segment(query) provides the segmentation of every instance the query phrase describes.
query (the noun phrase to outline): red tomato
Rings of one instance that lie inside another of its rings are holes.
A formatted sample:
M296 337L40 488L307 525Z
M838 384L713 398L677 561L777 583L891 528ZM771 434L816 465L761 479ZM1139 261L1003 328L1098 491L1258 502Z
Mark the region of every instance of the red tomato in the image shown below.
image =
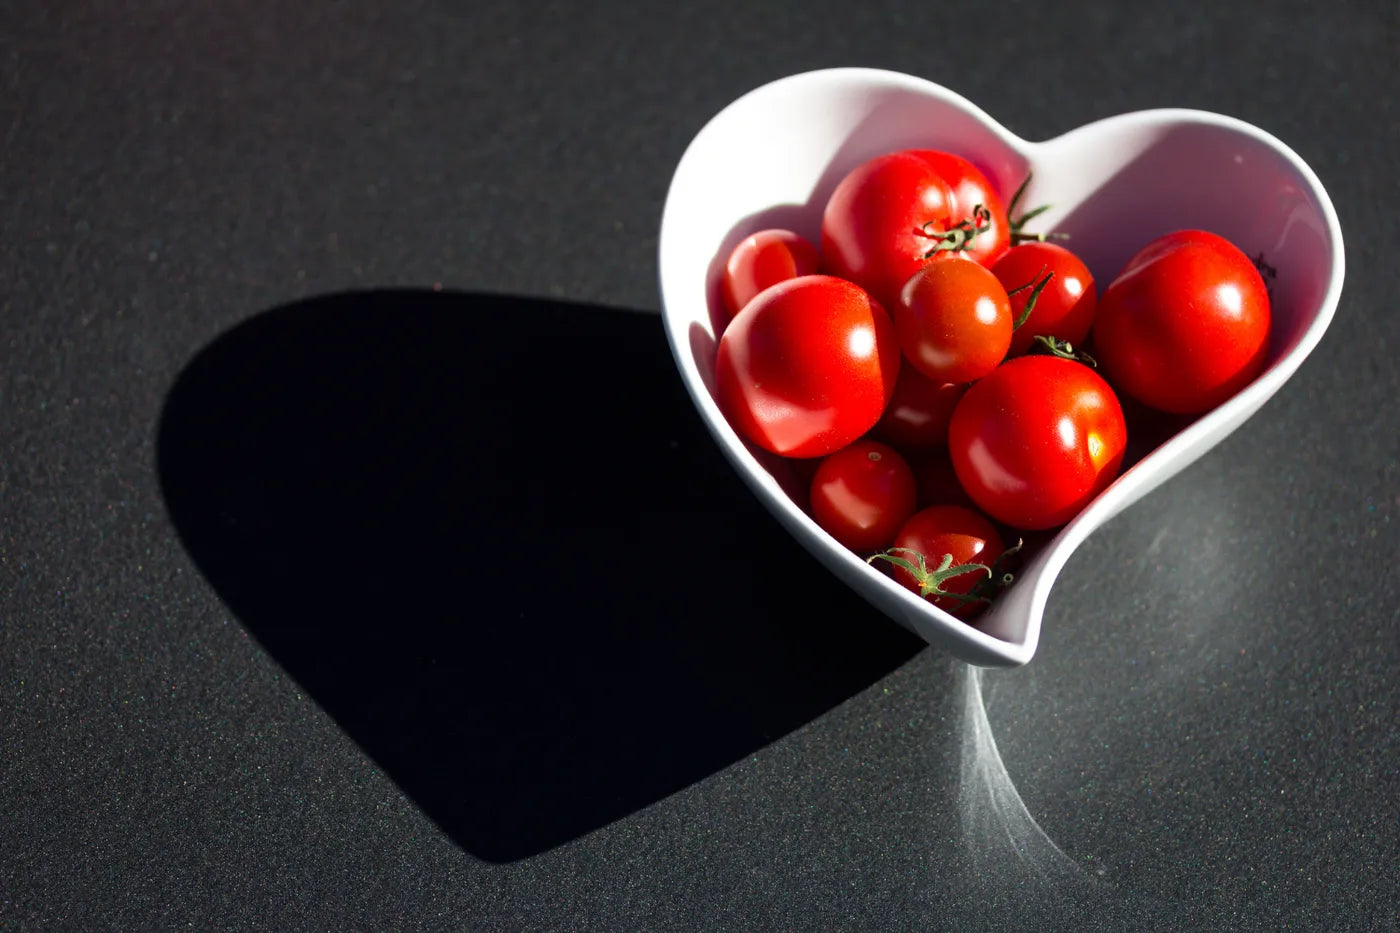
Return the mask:
M944 593L966 595L980 582L989 579L991 566L1005 549L996 528L977 512L955 505L929 507L917 513L900 529L890 556L907 560L916 567L920 566L919 556L924 570L933 573L947 557L951 557L950 569L971 564L980 564L989 570L974 569L939 581L939 587ZM964 618L974 615L984 606L982 602L959 600L954 597L930 593L924 596L937 607ZM916 593L921 593L920 576L896 564L893 571L894 580Z
M877 422L892 395L900 364L898 340L888 314L859 286L830 276L814 275L787 280L762 291L735 317L720 339L715 373L717 402L733 427L756 445L777 454L793 457L822 457L855 441Z
M816 246L796 232L780 229L768 229L751 235L738 244L728 258L720 286L726 325L757 293L778 282L804 275L815 274L818 270L818 256Z
M1010 231L1003 205L988 181L975 167L958 157L929 150L905 150L874 158L853 169L836 187L824 209L821 234L821 270L862 285L887 308L893 307L905 282L932 257L954 255L935 247L953 245L945 235L962 223L986 228L965 244L964 254L987 263L1006 248Z
M1051 242L1029 242L1012 247L995 261L990 270L1010 294L1013 323L1020 320L1035 283L1048 274L1052 276L1039 294L1031 313L1013 332L1009 355L1022 356L1030 347L1035 336L1052 336L1073 344L1081 344L1088 334L1093 323L1097 301L1097 293L1092 275L1082 261L1069 250Z
M987 375L1004 359L1011 342L1013 325L1010 302L1005 288L987 268L970 261L952 260L926 263L907 281L893 310L894 323L906 361L930 379L946 383L968 383Z
M1067 522L1116 477L1126 448L1126 428L1120 403L1108 384L1092 370L1079 362L1051 356L1027 356L1008 361L970 387L954 412L949 431L949 451L957 475L965 491L984 512L1009 526L1030 530L1051 528Z
M930 380L911 365L901 364L893 396L873 432L875 436L902 451L911 453L946 446L948 424L953 410L966 389L965 385Z
M851 551L868 553L889 547L901 527L916 510L916 482L910 467L900 454L886 445L863 439L826 457L818 467L811 486L810 505L813 516L820 526Z
M1135 255L1104 293L1093 325L1096 353L1110 381L1128 395L1153 408L1176 414L1196 414L1210 409L1234 395L1260 372L1264 363L1271 317L1269 299L1263 280L1252 262L1240 249L1216 234L1192 229L1162 236Z

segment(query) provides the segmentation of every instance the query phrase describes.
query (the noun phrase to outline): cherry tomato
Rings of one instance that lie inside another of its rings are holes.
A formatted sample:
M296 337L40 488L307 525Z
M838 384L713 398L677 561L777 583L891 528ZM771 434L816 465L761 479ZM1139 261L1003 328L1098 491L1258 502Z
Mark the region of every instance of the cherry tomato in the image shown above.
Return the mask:
M908 363L930 379L945 383L968 383L987 375L1004 359L1011 342L1013 326L1010 301L1006 290L989 269L968 260L953 260L926 263L905 284L892 314L902 350Z
M1009 356L1022 356L1030 347L1035 336L1052 336L1073 344L1083 343L1093 323L1097 301L1097 293L1092 275L1082 261L1066 248L1051 242L1029 242L1012 247L992 264L991 271L1010 294L1013 323L1020 320L1036 283L1049 274L1048 282L1038 295L1031 313L1013 332Z
M932 257L946 257L960 251L979 261L989 261L1006 248L1009 226L1003 205L988 181L975 167L958 157L929 150L905 150L873 158L851 170L835 188L824 209L821 233L821 271L861 284L887 308L892 308L906 280ZM973 237L948 235L964 223L966 229L985 228ZM949 251L960 242L964 249Z
M816 246L796 232L780 229L767 229L747 237L734 248L727 261L721 285L721 294L726 324L757 294L773 284L800 276L814 274L818 271L818 255Z
M1151 407L1175 414L1194 414L1209 410L1236 393L1259 373L1264 364L1271 315L1268 295L1261 277L1251 260L1228 240L1207 231L1186 230L1160 237L1134 256L1102 295L1094 325L1095 350L1109 380L1126 394Z
M972 510L954 505L929 507L913 515L897 534L892 556L905 558L918 567L919 562L914 556L899 549L915 552L923 558L923 566L932 573L948 555L953 567L976 563L989 568L1005 550L997 530L986 518ZM980 582L989 578L987 571L969 571L941 581L940 588L947 593L966 595ZM963 618L975 615L985 604L932 594L924 597L941 609ZM896 564L893 574L895 581L917 593L922 589L916 575Z
M868 553L889 547L898 531L914 512L916 503L916 482L910 467L899 453L882 443L862 439L822 459L811 484L810 506L814 518L820 526L851 551Z
M717 401L733 428L756 445L776 454L799 458L825 456L855 441L878 421L894 390L900 364L898 340L889 316L862 288L846 281L821 274L786 280L759 293L733 320L720 338L715 372Z
M955 410L949 428L949 453L962 487L983 512L1008 525L1029 530L1052 528L1068 521L1116 477L1126 449L1126 428L1120 403L1109 385L1090 368L1076 361L1050 356L1025 356L1003 363L992 374L972 385Z
M966 389L966 385L932 380L907 363L901 365L893 395L880 420L873 430L874 436L907 453L946 446L948 424L954 408Z

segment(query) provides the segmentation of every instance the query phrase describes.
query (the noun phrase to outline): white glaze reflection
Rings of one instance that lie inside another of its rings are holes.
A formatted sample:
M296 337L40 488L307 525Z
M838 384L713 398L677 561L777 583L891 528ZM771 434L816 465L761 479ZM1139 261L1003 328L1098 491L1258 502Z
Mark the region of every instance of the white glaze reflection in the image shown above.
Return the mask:
M964 676L963 715L958 798L958 806L964 852L970 860L974 876L984 879L1012 879L1016 873L1008 870L1008 861L1018 862L1035 878L1074 882L1092 882L1091 876L1050 838L1030 814L1007 771L991 729L982 690L983 670L969 666Z

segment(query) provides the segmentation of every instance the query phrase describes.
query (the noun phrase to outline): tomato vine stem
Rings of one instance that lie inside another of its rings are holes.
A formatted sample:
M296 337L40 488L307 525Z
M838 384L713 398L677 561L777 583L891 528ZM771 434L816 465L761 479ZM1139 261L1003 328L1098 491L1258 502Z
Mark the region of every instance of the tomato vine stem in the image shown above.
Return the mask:
M1058 232L1030 233L1024 231L1025 224L1051 209L1052 204L1044 204L1031 209L1019 217L1013 216L1032 179L1034 173L1028 173L1011 198L1007 210L1011 244L1015 245L1026 242L1044 242L1052 239L1063 240L1070 239L1069 234Z
M1013 325L1013 331L1018 329L1027 321L1044 289L1054 277L1054 271L1047 272L1048 266L1042 266L1041 270L1031 281L1008 292L1008 297L1015 295L1029 288L1033 289L1020 315Z

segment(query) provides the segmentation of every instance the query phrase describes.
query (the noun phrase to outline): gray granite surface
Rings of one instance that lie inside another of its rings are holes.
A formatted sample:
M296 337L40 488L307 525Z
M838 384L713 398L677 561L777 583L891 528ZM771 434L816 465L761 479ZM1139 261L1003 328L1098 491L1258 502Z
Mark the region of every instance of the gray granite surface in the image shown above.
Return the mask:
M1400 926L1400 367L1398 13L1395 4L838 3L611 5L369 0L200 4L11 2L0 13L0 921L3 929L966 930L1395 929ZM693 133L732 97L782 74L845 63L905 70L949 85L1031 140L1129 109L1184 105L1256 122L1296 148L1330 189L1346 235L1349 277L1333 327L1299 373L1254 419L1201 461L1095 535L1069 562L1050 602L1039 656L1024 670L975 675L875 615L787 540L727 469L680 391L656 315L655 236L671 170Z

